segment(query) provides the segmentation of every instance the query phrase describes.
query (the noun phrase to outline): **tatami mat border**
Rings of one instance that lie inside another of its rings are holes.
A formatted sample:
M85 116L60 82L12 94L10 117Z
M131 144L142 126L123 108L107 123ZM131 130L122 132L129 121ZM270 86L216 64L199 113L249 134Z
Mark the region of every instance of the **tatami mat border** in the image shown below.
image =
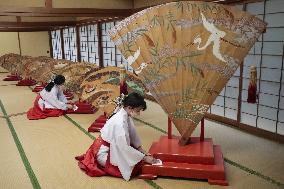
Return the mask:
M0 98L0 106L3 113L5 117L7 124L12 135L15 143L17 147L19 153L24 165L30 179L32 185L34 189L41 189L41 187L36 177L30 164L20 141L15 130L11 121L7 113L1 100Z

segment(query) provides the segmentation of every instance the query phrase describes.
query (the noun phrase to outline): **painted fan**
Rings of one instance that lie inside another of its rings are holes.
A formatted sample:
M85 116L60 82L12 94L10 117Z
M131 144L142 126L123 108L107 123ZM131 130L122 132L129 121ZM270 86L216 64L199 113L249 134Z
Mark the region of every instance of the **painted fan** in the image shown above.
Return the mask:
M42 82L44 83L49 81L52 77L60 72L60 70L61 70L67 66L74 63L74 62L67 60L56 60L53 62L54 61L49 62L48 66L44 69L40 69L38 70L38 74L40 74L38 78L36 79L40 82Z
M192 133L216 98L238 67L259 36L265 29L266 24L259 19L247 13L225 5L204 2L188 1L179 1L153 7L141 11L129 17L122 21L111 30L109 34L128 62L139 76L143 82L157 101L172 119L181 136L180 144L184 145L189 142Z
M85 78L81 85L82 94L81 99L86 100L96 107L101 108L109 115L112 113L116 105L114 101L116 97L120 96L119 82L120 84L120 68L116 67L106 67L108 68L103 68L97 71L92 73ZM130 72L126 71L125 79L128 86L129 92L135 91L144 94L146 89L139 78Z
M6 54L2 56L1 57L1 66L9 71L13 74L19 74L18 71L19 71L18 69L18 65L21 64L22 56L21 56L17 54L9 53L10 54Z
M36 79L36 77L35 77L38 71L37 70L44 66L45 66L45 62L39 61L38 58L30 57L23 56L22 58L21 65L20 63L18 69L23 77L24 78L31 78Z
M80 86L84 79L86 75L86 73L88 73L91 71L95 71L99 69L95 64L85 63L81 63L77 62L77 63L70 64L57 71L56 74L60 74L65 76L66 82L65 80L65 85L68 91L77 94L75 95L79 95L81 93L80 90Z

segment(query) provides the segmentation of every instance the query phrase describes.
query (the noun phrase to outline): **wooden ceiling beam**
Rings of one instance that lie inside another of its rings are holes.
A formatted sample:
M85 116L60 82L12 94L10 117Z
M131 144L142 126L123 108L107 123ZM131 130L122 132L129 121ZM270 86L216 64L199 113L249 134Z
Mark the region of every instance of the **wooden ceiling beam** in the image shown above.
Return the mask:
M0 22L0 27L32 27L49 26L74 26L79 22L75 21L58 21L54 22Z
M0 28L0 32L27 32L42 31L49 31L53 29L54 28L48 27L36 27L38 28L34 27L25 27L21 28Z
M43 17L41 16L51 17L49 16L56 17L95 17L100 16L104 17L123 16L127 16L131 15L132 11L132 9L108 9L86 8L52 8L32 7L20 8L16 7L10 8L12 7L1 7L0 10L0 15L3 16L36 16Z

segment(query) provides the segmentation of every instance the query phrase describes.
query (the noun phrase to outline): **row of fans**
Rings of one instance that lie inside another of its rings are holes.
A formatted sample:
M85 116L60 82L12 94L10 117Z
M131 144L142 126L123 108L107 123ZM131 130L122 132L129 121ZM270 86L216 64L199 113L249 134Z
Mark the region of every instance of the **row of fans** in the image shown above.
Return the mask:
M9 71L13 74L19 76L24 79L34 80L37 83L43 85L53 78L57 74L61 74L65 76L66 80L65 84L67 91L73 94L76 99L90 103L97 108L102 108L107 114L111 114L115 107L115 98L120 95L120 90L119 86L120 80L120 73L122 68L114 67L100 68L93 64L89 63L81 63L79 62L75 63L67 60L57 60L47 57L38 57L22 56L15 54L7 54L0 57L0 66L1 66ZM122 70L126 72L125 79L129 91L135 91L144 94L146 90L140 79L134 74L128 71Z
M145 91L144 84L153 96L173 121L182 137L180 143L185 144L189 141L191 134L228 81L234 73L260 35L265 31L266 23L256 17L232 7L219 4L197 1L179 1L148 8L132 15L113 27L109 34L115 44L119 49L127 61L141 79L130 73L127 74L134 87ZM106 68L102 70L87 64L72 64L59 61L50 68L47 63L41 67L33 65L38 78L44 77L40 70L50 69L50 72L56 72L57 66L62 70L66 70L74 78L69 78L69 85L73 85L70 89L82 82L80 86L84 88L81 92L83 97L94 100L97 105L97 95L101 93L111 93L114 89L110 83L117 83L115 78L119 75L115 68ZM89 73L91 74L82 78L76 75ZM22 64L23 68L18 70L23 70L28 67ZM51 77L47 76L43 81ZM27 76L33 75L30 72Z

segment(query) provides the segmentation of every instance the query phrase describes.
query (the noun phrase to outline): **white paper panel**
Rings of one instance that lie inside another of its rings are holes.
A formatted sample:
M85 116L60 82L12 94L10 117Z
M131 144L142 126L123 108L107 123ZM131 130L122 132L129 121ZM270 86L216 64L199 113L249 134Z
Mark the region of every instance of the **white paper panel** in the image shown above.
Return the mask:
M259 110L258 115L261 117L268 118L273 120L277 120L277 109L267 107L260 105L259 106Z
M276 121L272 121L267 119L260 118L259 117L257 122L258 128L259 128L272 132L276 132Z
M242 113L241 116L241 123L248 124L246 125L254 126L255 128L256 124L256 116L249 115L244 113Z
M241 108L241 112L250 113L248 114L256 115L257 113L257 104L248 103L246 102L242 102Z

